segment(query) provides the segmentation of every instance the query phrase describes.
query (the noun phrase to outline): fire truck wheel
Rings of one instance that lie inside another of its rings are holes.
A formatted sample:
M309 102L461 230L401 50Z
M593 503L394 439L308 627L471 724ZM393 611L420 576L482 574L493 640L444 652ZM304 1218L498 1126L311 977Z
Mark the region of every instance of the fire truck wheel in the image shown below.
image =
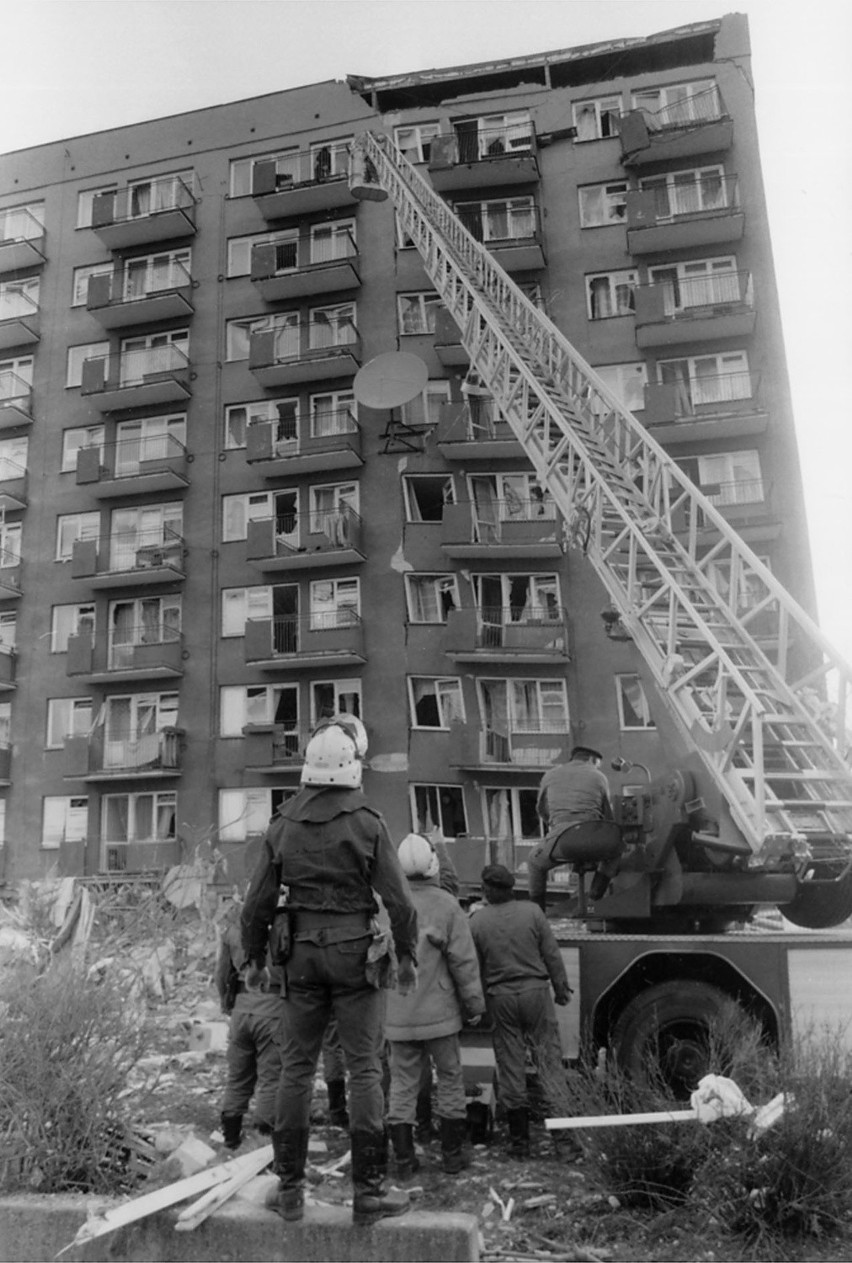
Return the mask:
M664 982L649 988L630 1001L618 1017L612 1032L611 1044L616 1060L629 1076L638 1081L650 1081L660 1076L679 1099L686 1099L709 1069L709 1033L711 1024L722 1015L732 999L719 988L699 981L683 980Z
M852 915L852 869L835 883L801 883L792 902L781 906L780 910L788 920L801 927L813 929L829 928L840 924Z

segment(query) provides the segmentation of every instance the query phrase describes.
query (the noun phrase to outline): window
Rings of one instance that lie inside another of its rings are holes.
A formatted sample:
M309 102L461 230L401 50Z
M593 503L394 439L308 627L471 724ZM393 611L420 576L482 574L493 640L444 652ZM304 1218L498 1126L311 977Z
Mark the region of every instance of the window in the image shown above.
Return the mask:
M513 111L457 121L453 125L458 140L459 161L464 163L497 157L509 153L528 151L532 146L532 126L529 109Z
M458 677L412 677L408 680L411 727L417 729L448 729L454 721L464 722L465 718L461 682Z
M412 826L415 831L450 839L468 834L463 788L455 785L411 785L409 789L412 815Z
M437 311L444 306L437 293L429 292L419 293L399 294L397 298L398 312L398 327L400 335L434 334Z
M658 361L657 367L660 383L677 387L687 412L696 407L706 405L717 405L732 401L751 398L752 384L746 352L742 351L682 358L678 360Z
M224 842L245 842L249 837L264 834L271 817L282 803L295 794L296 790L253 787L244 789L220 789L219 794L218 819L218 838Z
M762 502L765 496L759 456L756 449L697 456L698 479L699 485L712 503L718 506L725 506Z
M440 419L441 406L450 401L450 382L443 380L431 380L423 393L400 408L402 422L409 426L436 425Z
M6 439L0 438L0 481L19 478L23 477L27 470L28 448L28 438L25 435Z
M5 358L0 358L0 398L9 397L7 384L2 381L2 374L11 373L20 379L24 386L32 386L34 360L32 356ZM13 388L10 394L14 395L15 390L19 388L17 383L12 383Z
M621 95L613 95L605 97L573 103L573 119L576 130L576 141L581 142L613 137L618 135L618 121L621 111Z
M565 680L518 679L498 680L478 680L480 708L486 730L498 733L559 733L568 731L568 706Z
M294 401L264 400L231 405L225 408L225 421L224 448L230 450L245 447L247 427L254 423L275 422L278 418L278 404L289 404Z
M623 730L655 728L641 678L636 674L619 674L615 676L619 721L619 726Z
M109 263L101 263L75 268L73 272L72 285L71 307L85 306L88 298L88 287L90 278L97 276L113 274L113 265Z
M108 667L114 669L134 665L134 651L135 646L175 643L179 637L181 626L181 596L156 596L115 601L110 604L108 618Z
M67 357L66 380L66 388L80 387L82 381L83 365L87 359L108 359L110 346L108 341L87 344L80 344L68 348Z
M273 588L269 585L259 585L251 587L222 589L222 637L244 636L246 622L251 619L270 619L273 615Z
M302 178L319 181L337 177L347 177L349 168L349 149L351 138L347 137L311 143L310 149L310 174L306 174Z
M478 543L500 542L504 522L555 521L555 505L548 492L541 488L534 473L507 473L494 475L471 475L468 479Z
M230 164L230 197L237 197L251 195L254 167L258 162L275 161L277 173L283 176L289 176L291 180L298 178L298 151L294 148L281 151L232 160Z
M103 195L114 194L117 190L117 185L113 184L99 188L81 191L78 195L77 216L77 228L91 227L93 216L93 205L96 198Z
M254 332L276 328L275 322L267 315L226 321L226 358L228 362L249 359L251 337ZM292 318L295 323L298 318L296 313L292 313Z
M346 544L344 519L348 518L350 513L358 514L359 504L359 491L358 484L353 482L311 487L309 493L310 499L311 531L319 530L329 534L341 545Z
M96 512L62 515L57 518L57 540L55 561L71 561L74 543L78 540L98 540L100 532L100 514Z
M36 276L18 280L0 281L0 320L30 316L36 314L39 300L40 284L40 278Z
M115 477L123 477L140 473L142 462L166 459L175 456L184 448L186 436L186 414L177 414L170 416L157 416L119 423L116 428Z
M46 748L62 748L67 737L88 735L92 727L92 698L49 698L48 703Z
M20 523L11 523L0 521L0 569L13 568L19 564L21 555L21 543L22 527Z
M88 427L70 429L63 431L63 440L61 472L76 472L78 452L83 449L95 447L99 449L99 458L103 462L105 435L105 428L102 424Z
M298 685L249 685L245 686L224 686L220 688L220 718L219 735L224 738L242 736L244 726L258 726L281 725L291 733L298 734Z
M349 345L356 339L357 334L355 322L356 308L354 303L346 303L338 306L311 310L309 317L309 349L318 349Z
M626 180L582 187L578 189L581 227L588 228L624 223L626 219L626 207L627 185Z
M60 605L52 607L51 626L51 653L67 653L69 636L87 633L94 638L95 631L95 605L91 603L80 604Z
M640 182L641 189L653 191L655 195L655 213L658 220L720 209L727 206L729 190L723 168L720 164L696 169L691 169L643 178Z
M586 275L587 313L590 320L601 319L632 314L635 308L634 289L638 281L638 273L634 270L621 270L608 273Z
M753 571L737 567L738 576L734 606L739 616L755 607L765 600L770 591L767 585L760 576ZM707 573L716 588L726 600L731 600L731 562L727 560L712 560L707 566ZM766 556L758 556L758 560L771 571L770 557Z
M474 597L477 609L486 628L492 624L499 628L508 624L538 623L558 619L561 614L558 577L554 574L478 574L473 576ZM502 644L498 633L494 638L486 637L486 643Z
M42 825L41 846L45 849L58 849L62 844L86 840L88 829L88 799L84 797L45 796L42 801Z
M130 182L128 186L128 214L130 218L144 217L165 210L186 205L191 201L191 191L194 181L194 170L191 168L166 175Z
M453 574L408 574L404 575L409 622L414 623L428 623L439 624L446 623L449 610L460 608L457 576Z
M164 548L173 564L181 561L182 553L183 505L179 501L113 510L111 515L110 532L110 570L130 569L155 564L154 559L159 556L161 565Z
M641 411L645 406L644 388L647 381L647 368L643 362L631 362L631 363L595 366L594 371L624 406L632 412Z
M310 232L310 264L320 264L345 258L355 253L356 227L354 218L323 224L312 225Z
M28 240L41 236L44 228L45 210L45 203L41 201L0 209L0 241Z
M317 438L353 432L357 429L357 406L353 391L331 391L325 394L310 396L310 438Z
M463 224L476 240L487 243L526 239L536 235L536 215L534 199L530 196L501 200L496 200L477 203L457 203L455 209Z
M281 238L281 233L266 232L227 239L227 277L249 276L251 272L251 255L254 245L270 243ZM299 230L293 230L293 239L297 238Z
M182 329L163 333L123 339L120 348L120 386L139 383L150 373L171 372L186 366L189 347L189 330Z
M455 503L455 494L452 476L441 474L432 475L413 475L404 477L402 481L407 522L441 522L444 504Z
M258 492L224 496L222 501L223 511L223 543L247 539L247 521L271 518L273 510L273 495L269 492Z
M500 841L534 841L544 835L545 829L536 809L538 790L533 788L487 788L483 791L484 799L484 814L486 833L489 840ZM505 857L511 861L511 853Z
M739 303L743 299L735 257L727 257L699 260L649 268L649 279L651 283L662 287L665 315L671 317L686 309L701 307Z
M188 286L191 282L191 251L189 247L125 259L122 275L121 296L123 301L129 302L147 295Z
M123 856L110 849L112 845L124 846L130 843L149 843L174 841L176 837L176 795L172 790L151 793L109 794L104 796L102 808L101 839L105 853L102 862L108 870L119 870L125 868L126 862Z
M720 117L721 105L717 85L710 79L635 91L632 95L632 106L645 114L649 127L656 128L684 126Z
M310 690L311 702L311 722L312 728L322 719L339 714L348 714L363 720L361 690L361 682L357 680L312 681Z
M310 585L310 630L325 630L348 625L358 621L360 610L360 592L359 579L334 579L313 581Z
M409 162L417 163L429 161L431 150L431 142L439 133L439 123L422 123L415 125L394 128L394 141Z

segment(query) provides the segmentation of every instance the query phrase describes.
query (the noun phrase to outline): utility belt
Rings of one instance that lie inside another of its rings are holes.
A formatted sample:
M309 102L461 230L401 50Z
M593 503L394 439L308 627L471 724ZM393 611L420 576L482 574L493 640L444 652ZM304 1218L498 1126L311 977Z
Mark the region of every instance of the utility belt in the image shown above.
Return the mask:
M367 912L337 913L326 910L320 911L298 909L289 911L290 939L295 942L310 942L318 946L324 946L344 942L353 941L371 936L371 914Z

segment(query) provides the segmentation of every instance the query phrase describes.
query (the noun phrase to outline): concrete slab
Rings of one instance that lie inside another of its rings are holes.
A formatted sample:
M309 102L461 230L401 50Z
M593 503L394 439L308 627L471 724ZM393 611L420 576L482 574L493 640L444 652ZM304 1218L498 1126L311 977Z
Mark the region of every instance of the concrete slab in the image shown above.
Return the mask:
M161 1212L65 1254L63 1259L87 1263L228 1263L250 1259L259 1263L421 1263L465 1263L479 1259L479 1228L475 1216L417 1211L367 1227L354 1227L349 1208L316 1204L307 1206L304 1221L288 1225L271 1211L237 1200L228 1203L192 1232L179 1233L173 1228L181 1207ZM72 1241L85 1219L90 1197L22 1195L0 1198L0 1263L47 1263ZM107 1205L99 1198L98 1209Z

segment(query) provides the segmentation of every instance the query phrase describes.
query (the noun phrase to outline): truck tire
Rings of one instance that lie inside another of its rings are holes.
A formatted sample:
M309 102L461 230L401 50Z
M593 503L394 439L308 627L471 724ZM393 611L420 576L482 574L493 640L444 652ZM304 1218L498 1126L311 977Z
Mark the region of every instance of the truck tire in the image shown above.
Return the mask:
M611 1044L616 1060L629 1077L639 1082L653 1080L659 1073L665 1083L679 1099L686 1099L709 1068L709 1028L714 1019L719 1019L732 997L719 988L699 981L682 980L664 982L649 988L630 1001L620 1014L612 1030Z
M790 921L803 928L816 929L829 928L840 924L852 916L852 869L835 883L801 883L792 902L780 906L781 913Z

